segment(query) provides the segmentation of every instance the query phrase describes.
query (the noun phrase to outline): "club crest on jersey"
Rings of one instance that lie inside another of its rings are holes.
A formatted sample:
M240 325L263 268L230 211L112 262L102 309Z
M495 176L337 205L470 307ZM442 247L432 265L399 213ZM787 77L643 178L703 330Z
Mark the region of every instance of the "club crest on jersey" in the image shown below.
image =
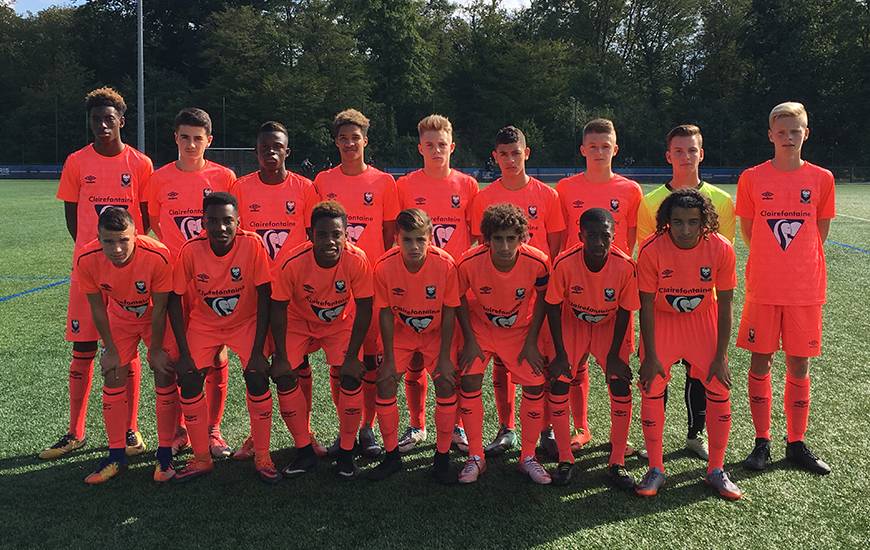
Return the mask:
M364 192L363 197L363 201L365 205L370 206L373 204L374 196L372 192Z
M222 317L226 317L232 314L237 306L241 295L230 295L232 296L205 297L205 302L214 313Z
M809 189L801 189L800 196L800 202L803 204L809 204L811 200L811 190Z
M286 201L285 204L285 210L287 214L291 214L295 213L296 207L296 202L294 201Z
M461 204L461 197L458 195L451 195L451 207L454 208L459 208Z
M270 257L273 259L277 256L286 240L289 235L289 231L278 229L259 229L255 231L261 238L265 246Z
M88 184L92 184L96 182L97 178L93 175L89 175L84 177L84 181Z
M526 288L517 288L515 291L515 298L521 300L525 297L526 292Z
M396 296L404 296L406 292L404 288L395 287L391 289L392 294Z
M230 269L231 280L235 281L239 281L242 279L242 275L240 267L234 266Z
M676 295L671 295L669 294L665 296L667 302L672 306L674 310L680 313L689 313L695 310L701 303L703 299L703 295L694 295L690 296Z
M432 285L430 285L425 287L425 294L427 299L435 299L436 297L436 286Z
M610 207L612 211L617 212L619 211L619 208L620 204L618 199L611 199L610 202Z
M777 242L784 252L796 237L804 222L803 220L797 219L766 219L767 222Z
M705 266L700 268L700 281L708 282L712 280L712 271L710 267Z
M511 328L516 322L518 318L518 312L508 316L486 313L488 318L496 327L503 328Z
M135 286L137 293L141 294L145 294L147 291L146 285L145 281L135 281Z
M70 323L71 331L74 335L75 334L79 333L80 329L80 324L79 320L75 319L72 319Z
M576 318L591 324L595 324L603 320L607 315L601 314L592 314L579 310L575 308L572 308Z
M443 249L448 243L456 229L456 225L450 224L433 224L433 239L436 246Z
M756 337L756 333L754 328L749 328L748 333L748 342L751 343L755 343Z
M128 173L124 173L122 174L121 175L121 187L129 187L132 181L132 176Z
M141 318L147 310L148 304L136 306L123 306L123 309L132 313L134 313L137 318Z
M528 212L529 216L533 219L537 218L538 212L537 206L533 205L529 205L531 206L528 206Z
M604 297L605 301L610 302L614 301L615 299L615 290L612 288L605 288L604 291Z
M339 280L335 281L335 289L337 293L342 293L346 292L346 284L344 280Z
M202 191L203 197L206 197L212 194L213 190L210 188L204 188Z
M186 240L188 240L198 235L202 230L202 217L186 216L175 216L174 220L180 231Z
M583 292L583 287L579 285L575 285L570 288L572 294L579 294Z
M356 244L360 239L366 227L366 224L349 223L347 227L346 232L347 237L351 242L352 244Z
M492 293L493 288L486 286L479 288L479 290L480 294L484 295L488 295Z
M401 313L398 314L404 324L418 333L422 333L433 321L433 317L429 316L418 317L405 315Z
M344 304L331 308L321 308L311 304L312 309L319 320L329 323L340 317L341 314L345 307Z

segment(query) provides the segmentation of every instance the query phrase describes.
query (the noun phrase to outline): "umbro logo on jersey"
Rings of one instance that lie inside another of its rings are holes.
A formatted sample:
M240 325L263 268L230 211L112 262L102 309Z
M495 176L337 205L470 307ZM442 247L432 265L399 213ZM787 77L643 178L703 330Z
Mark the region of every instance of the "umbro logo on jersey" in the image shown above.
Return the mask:
M236 281L240 281L242 278L242 273L240 267L234 266L230 269L231 280Z
M202 230L202 217L186 216L175 216L174 220L185 240L189 240L199 234Z
M583 321L587 322L591 324L595 324L599 322L604 319L607 315L599 314L591 314L582 311L575 308L572 308L576 318Z
M366 224L355 224L348 224L346 231L347 237L351 242L352 244L356 244L360 239L366 227Z
M137 306L123 306L123 310L124 309L135 314L137 318L142 317L147 310L148 304Z
M147 289L145 281L135 281L135 286L137 293L141 294L145 294L147 293Z
M619 210L620 203L618 199L611 199L610 202L610 207L612 211L616 212L620 211Z
M480 294L484 295L488 295L492 293L493 288L486 286L479 288L479 290Z
M80 329L80 324L79 320L75 319L72 319L70 323L71 331L74 335L75 334L79 333Z
M795 238L805 221L798 219L766 219L767 222L777 242L784 252L788 247Z
M515 295L516 299L522 299L525 297L526 289L524 288L517 288L515 291Z
M583 287L578 285L575 285L570 288L571 293L574 294L579 294L583 292Z
M762 201L763 200L773 200L774 196L774 192L766 191L761 194Z
M324 322L331 322L340 317L341 314L345 307L344 304L331 308L322 308L312 305L311 306L317 318Z
M308 284L303 284L302 286L303 290L307 293L314 293L315 291L314 287Z
M461 197L458 195L451 195L451 207L454 208L459 208L461 204Z
M487 313L488 318L496 327L503 328L509 328L513 326L516 322L518 318L518 313L515 313L509 316L505 316Z
M126 210L128 209L127 205L123 205L119 204L118 205L108 204L96 204L94 205L97 216L100 216L105 211L110 208L122 208Z
M605 301L610 302L614 301L615 299L615 290L612 288L605 288L604 291L604 297Z
M436 286L432 285L428 285L430 286L426 286L425 290L426 298L429 299L435 299L436 297Z
M121 187L129 187L132 181L132 176L128 173L124 173L122 174L121 175Z
M255 231L261 238L265 246L270 257L273 259L277 256L286 240L289 235L289 231L277 229L261 229Z
M260 205L256 203L251 203L253 204L249 205L249 211L252 212L258 212L261 210L261 206Z
M456 228L456 225L450 224L433 224L433 236L436 246L443 249L448 243Z
M672 306L674 310L680 313L689 313L695 310L701 303L703 299L703 295L694 295L690 296L672 295L669 294L665 296L667 302Z
M206 297L205 300L206 304L211 308L213 312L222 317L228 316L232 314L237 306L241 295L230 295L232 296Z
M196 279L199 281L204 283L209 281L210 279L209 275L205 273L200 273L196 275Z
M374 200L374 196L372 192L364 192L363 197L363 201L365 205L370 206L372 205Z
M430 325L434 318L430 316L420 317L409 316L399 313L400 318L404 324L418 333L421 333Z
M326 195L327 199L331 200L335 200L337 198L337 194L333 192L331 192Z
M662 279L672 278L674 271L671 269L666 269L661 272Z
M335 281L335 289L337 293L342 293L346 292L346 284L344 280L339 280Z
M296 207L296 202L294 201L286 201L285 204L285 210L287 214L291 214L295 213Z
M212 194L213 190L210 188L204 188L202 191L203 197L206 197Z
M426 205L427 201L428 200L424 197L416 197L415 200L415 204L419 206L421 206Z
M817 348L819 346L819 342L816 340L812 340L808 342L809 347L813 348Z
M803 204L809 204L811 200L811 190L809 189L802 189L800 193L800 202Z
M99 285L101 289L107 292L111 292L112 291L112 287L110 284L106 283L102 283Z
M754 328L749 328L748 333L748 342L751 343L755 343L756 337L756 332Z
M85 176L84 179L85 183L90 184L91 184L95 183L97 179L96 177L92 175L87 175L89 176Z
M533 205L529 205L531 206L528 206L528 212L529 216L533 219L537 218L538 212L537 206Z
M572 207L577 208L581 208L584 206L585 202L581 200L576 200L572 202Z
M167 193L167 199L170 200L177 200L179 193L175 191L169 191L171 192Z
M710 267L700 267L700 280L704 282L708 282L712 280L712 271Z
M396 296L404 296L406 292L404 288L395 287L391 289L392 294Z

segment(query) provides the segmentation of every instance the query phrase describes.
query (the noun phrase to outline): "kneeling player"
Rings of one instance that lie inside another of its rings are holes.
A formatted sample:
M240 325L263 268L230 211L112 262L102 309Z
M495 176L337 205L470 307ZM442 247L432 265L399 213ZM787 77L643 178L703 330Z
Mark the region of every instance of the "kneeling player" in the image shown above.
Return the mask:
M736 286L735 255L731 244L717 232L718 220L711 202L695 189L682 189L674 192L663 201L658 211L656 233L642 245L638 261L638 282L641 304L640 324L642 341L640 379L642 394L641 418L650 468L635 489L639 496L655 496L665 480L662 445L664 422L664 405L671 366L681 359L689 364L690 375L704 382L707 404L706 422L709 440L709 454L706 481L726 499L736 500L742 496L741 490L730 480L723 468L731 424L730 388L731 380L727 360L727 349L731 333L733 290Z
M272 398L269 388L269 365L263 351L269 320L268 302L270 291L269 259L259 235L238 229L239 222L237 200L229 193L217 192L203 198L203 226L205 233L191 239L182 246L174 273L174 290L169 301L169 315L179 348L180 358L176 365L181 392L181 404L194 456L176 475L176 480L184 481L210 472L214 468L209 446L208 406L203 390L204 380L216 354L223 346L227 346L240 357L247 389L247 405L256 452L255 467L261 479L268 482L276 482L280 477L272 462L269 452L272 410ZM186 327L181 301L191 285L196 294Z
M480 228L485 244L474 248L465 253L457 266L460 285L461 306L458 315L465 342L459 360L461 376L461 398L460 411L469 441L469 457L459 477L461 483L473 483L486 469L482 443L483 411L480 390L484 372L491 357L499 357L508 370L512 383L522 385L523 390L520 415L522 427L520 471L539 484L551 484L551 476L535 458L535 445L544 423L544 359L537 344L544 315L544 298L549 276L548 256L525 242L529 236L529 225L522 211L514 205L505 203L488 207L484 213ZM464 297L470 289L475 299L470 305Z
M449 455L456 415L457 402L454 384L454 365L451 359L456 309L459 305L458 282L454 261L448 253L431 244L433 226L429 217L420 208L401 211L396 219L399 244L380 258L374 269L376 300L384 349L384 359L378 374L377 414L386 452L385 459L369 474L371 479L383 479L402 468L398 445L398 424L399 416L396 398L398 381L409 367L416 352L422 354L422 366L433 378L436 396L435 419L437 435L433 474L439 482L450 484Z
M331 368L330 377L332 398L339 415L340 429L337 476L342 479L353 479L359 474L353 456L363 405L362 377L365 368L359 356L371 321L373 288L371 270L365 253L347 240L347 215L342 206L333 200L316 204L311 215L312 241L281 252L276 262L272 300L272 331L275 341L276 351L272 375L279 389L279 407L297 448L296 459L282 471L285 476L293 477L312 470L316 463L308 426L310 410L298 382L299 372L307 367L306 355L322 347Z
M555 348L555 357L549 367L551 415L560 455L558 467L553 477L554 483L568 483L574 458L570 446L570 422L568 404L569 385L579 369L586 369L589 356L593 356L604 371L610 395L611 423L611 453L608 464L608 474L616 486L625 489L634 488L634 480L624 468L624 457L632 415L631 374L628 357L633 349L633 335L628 329L631 311L639 309L636 272L633 260L613 245L615 221L608 211L600 208L591 208L579 217L580 242L562 253L556 260L547 293L548 317Z
M172 288L172 272L169 249L151 238L136 234L135 221L125 208L107 208L98 218L98 239L84 246L77 259L75 267L80 287L87 297L95 324L104 345L100 361L104 378L103 397L103 414L109 446L109 456L101 461L96 470L85 478L87 484L100 484L115 476L126 467L125 440L128 418L128 372L134 359L138 357L138 344L141 339L149 346L149 363L154 371L159 445L157 453L158 464L154 473L154 481L168 481L175 473L171 465L172 447L178 415L178 397L174 371L169 365L164 346L167 297ZM102 293L111 299L107 308Z

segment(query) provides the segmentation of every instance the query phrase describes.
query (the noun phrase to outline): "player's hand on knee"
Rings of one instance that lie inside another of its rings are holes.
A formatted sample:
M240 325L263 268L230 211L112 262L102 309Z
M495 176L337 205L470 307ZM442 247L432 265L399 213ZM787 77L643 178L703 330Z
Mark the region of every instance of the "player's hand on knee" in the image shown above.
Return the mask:
M378 369L376 382L379 386L383 384L395 384L397 385L399 377L396 371L395 362L392 356L384 355L383 360Z
M732 384L730 370L727 364L727 358L715 358L710 366L706 381L709 383L714 376L728 389L730 389Z
M284 376L288 377L292 381L291 385L295 385L298 376L287 359L276 355L272 359L271 365L268 371L269 376L275 381Z
M562 377L568 378L570 374L570 365L567 356L564 354L557 354L548 366L548 376L551 382L558 380Z
M435 378L442 380L446 383L455 388L456 380L456 369L454 364L449 357L439 356L439 358L435 368Z
M639 375L641 387L645 392L649 392L651 386L656 376L666 377L666 373L660 361L655 357L648 356L642 361Z
M120 380L120 374L121 367L119 354L115 348L104 348L101 353L100 360L101 373L109 382L116 382Z
M341 377L349 377L359 382L361 380L365 370L365 365L359 358L347 356L340 368L340 373Z
M529 364L536 375L542 375L545 364L544 358L540 352L536 342L532 341L526 340L520 353L517 359L520 364L524 360Z
M261 375L268 378L270 370L270 365L265 356L261 353L256 353L251 355L245 371Z
M606 362L605 372L607 380L614 379L618 379L623 381L626 383L630 383L632 379L632 373L629 365L617 356L612 356L608 355Z
M175 371L170 365L168 354L161 348L157 348L155 349L149 349L148 356L148 362L151 369L155 373L164 377L175 376Z
M179 379L183 378L190 373L195 371L195 367L191 357L188 355L181 355L174 365L175 371Z
M464 374L469 369L476 359L484 360L485 356L476 340L477 339L466 339L459 357L459 371Z

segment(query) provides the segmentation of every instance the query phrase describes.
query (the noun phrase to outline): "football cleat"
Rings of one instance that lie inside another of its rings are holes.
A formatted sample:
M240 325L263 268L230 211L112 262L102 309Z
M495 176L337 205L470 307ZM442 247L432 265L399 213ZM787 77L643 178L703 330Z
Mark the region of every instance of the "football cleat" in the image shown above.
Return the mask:
M318 442L315 437L316 433L312 432L310 434L310 441L314 453L317 458L324 458L328 456L328 449Z
M434 457L433 464L430 471L435 481L441 484L447 485L455 483L457 479L456 473L451 471L449 453L438 453L436 450Z
M717 468L708 473L704 481L717 491L719 495L728 500L737 500L741 498L743 494L741 490L730 480L727 474L723 469Z
M270 456L268 454L264 455L255 455L254 459L255 469L260 480L266 483L273 484L277 483L281 480L281 475L275 467Z
M579 452L584 446L590 442L592 438L591 433L588 429L580 429L574 431L570 441L571 449L572 453Z
M387 453L381 462L371 470L368 473L367 478L374 481L381 481L404 469L398 449L395 450Z
M125 452L126 456L134 456L142 454L146 451L146 445L139 431L137 430L127 430L125 439L126 445Z
M463 468L458 477L458 482L464 484L473 483L477 481L480 475L486 472L486 463L485 459L475 455L468 457Z
M464 429L459 426L455 426L453 431L452 440L451 446L458 451L464 454L468 454L468 441L466 433Z
M553 481L550 475L539 462L536 457L531 456L523 459L519 462L518 467L520 472L529 476L535 483L542 484L549 484Z
M180 426L177 430L172 445L172 455L175 456L191 448L187 431L185 427Z
M743 462L744 467L753 470L760 471L765 469L770 462L770 443L768 439L760 438L756 438L753 450Z
M664 483L666 479L666 476L663 471L657 468L649 468L647 472L635 487L635 492L638 496L647 497L651 497L656 496L658 491Z
M297 454L293 461L280 472L284 477L292 479L313 471L316 469L318 459L313 443L307 446L297 449Z
M104 458L99 464L96 470L87 476L84 480L85 484L96 485L104 483L124 471L127 467L126 460L116 460L112 458Z
M51 446L41 451L38 456L41 460L51 460L59 458L83 447L86 443L86 437L79 439L68 433L59 438L57 442Z
M418 428L409 426L404 433L398 440L398 450L402 453L406 453L410 451L419 444L427 440L427 433L425 428Z
M608 465L607 474L609 479L612 484L619 489L628 490L635 488L635 480L628 472L624 466L620 464L614 464L609 466Z
M165 467L158 463L155 467L153 475L153 480L159 483L163 483L167 482L171 480L175 477L176 472L174 468L171 463Z
M497 456L514 447L517 441L517 437L515 432L505 426L502 426L494 439L490 444L485 447L484 451L486 456Z
M175 482L183 483L207 474L213 471L214 467L213 461L210 456L202 458L193 457L180 469L176 471L174 478Z
M254 445L252 437L248 436L240 447L233 453L232 458L235 460L249 460L255 456Z
M359 476L360 472L359 468L355 464L353 451L348 451L341 449L338 454L336 461L336 474L339 479L346 480L351 480L355 479Z
M230 457L232 454L232 450L223 437L219 427L217 426L212 426L209 430L209 449L211 456L215 459L222 459Z
M384 453L383 447L378 443L372 427L366 426L360 429L358 437L359 447L360 454L368 458L376 458L380 456Z
M553 473L550 475L553 485L561 486L568 485L571 481L573 477L574 464L567 462L560 462L557 466Z
M549 427L540 432L540 439L541 449L548 458L552 460L558 460L559 456L558 446L555 437L553 429Z
M826 475L831 473L831 469L829 465L815 455L806 445L803 441L797 441L795 442L787 443L786 452L786 459L800 468L819 475Z
M702 434L698 434L695 438L686 438L686 448L699 458L705 461L707 461L709 457L707 443Z

